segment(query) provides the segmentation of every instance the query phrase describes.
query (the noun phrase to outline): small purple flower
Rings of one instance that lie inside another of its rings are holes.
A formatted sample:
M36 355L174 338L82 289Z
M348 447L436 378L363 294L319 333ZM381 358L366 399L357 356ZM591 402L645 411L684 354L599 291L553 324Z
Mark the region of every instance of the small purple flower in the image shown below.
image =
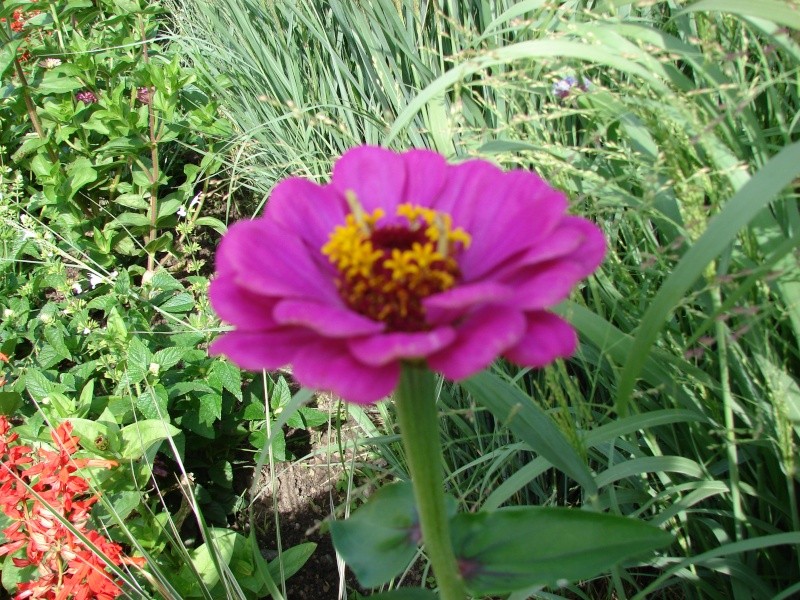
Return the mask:
M146 87L138 87L137 90L137 100L143 104L150 104L151 100L150 90Z
M80 102L82 102L87 105L92 104L98 102L98 98L92 91L88 90L83 90L75 93L75 99Z
M483 159L449 165L440 154L422 149L399 153L366 145L348 151L334 166L331 183L323 186L301 178L284 179L274 190L262 218L234 223L222 241L216 256L216 276L210 287L210 301L219 316L236 327L213 342L210 353L226 355L244 369L274 369L289 364L300 384L335 392L347 400L366 404L388 395L397 385L402 361L423 362L453 380L463 379L487 367L498 355L520 365L540 367L574 352L577 336L569 324L548 310L566 298L575 284L595 270L605 254L605 241L599 228L587 220L565 214L567 199L535 174L520 170L505 172Z
M582 91L587 92L592 84L586 77L582 78L580 84L575 76L571 75L555 82L552 87L553 94L560 99L564 99L568 97L576 87Z

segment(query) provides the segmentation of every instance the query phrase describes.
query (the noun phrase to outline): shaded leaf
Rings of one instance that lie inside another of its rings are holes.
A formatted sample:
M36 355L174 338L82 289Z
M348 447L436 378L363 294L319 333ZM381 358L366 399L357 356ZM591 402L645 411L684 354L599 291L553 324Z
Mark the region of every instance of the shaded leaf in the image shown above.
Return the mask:
M451 536L468 588L477 595L509 592L534 585L560 585L564 582L590 578L608 570L618 563L653 551L670 543L672 536L644 522L618 516L565 508L513 507L490 512L459 514L451 520Z

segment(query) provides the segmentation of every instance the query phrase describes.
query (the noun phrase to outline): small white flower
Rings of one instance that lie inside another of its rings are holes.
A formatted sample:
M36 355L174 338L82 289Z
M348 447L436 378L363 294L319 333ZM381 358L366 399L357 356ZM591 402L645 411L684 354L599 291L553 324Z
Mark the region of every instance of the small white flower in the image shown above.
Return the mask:
M182 205L181 205L178 210L176 214L180 217L182 218L186 217L187 213L186 208Z
M80 283L77 282L72 285L72 290L73 290L75 294L80 294L84 291Z
M61 65L63 63L59 58L45 58L39 62L40 66L47 69L51 69Z
M202 192L198 192L189 203L189 209L191 209L195 206L199 205L202 197Z
M91 329L87 326L86 328L85 326L82 333L85 335L88 335L91 331Z
M29 229L23 229L23 233L22 235L23 239L35 239L38 235L33 231Z
M148 370L152 375L158 375L158 374L160 370L160 366L158 363L154 362L150 364Z
M102 284L104 280L102 276L96 273L90 273L89 280L91 286L93 290L96 286Z

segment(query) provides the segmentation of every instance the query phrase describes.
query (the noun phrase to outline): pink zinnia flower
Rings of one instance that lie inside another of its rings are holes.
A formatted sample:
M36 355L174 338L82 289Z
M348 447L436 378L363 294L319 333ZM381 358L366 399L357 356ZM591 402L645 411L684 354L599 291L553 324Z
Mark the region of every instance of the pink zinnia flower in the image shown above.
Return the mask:
M402 361L423 361L452 380L460 380L480 371L500 355L519 365L538 367L574 353L577 335L569 324L547 310L567 297L574 285L595 270L604 256L605 242L599 228L585 219L566 215L567 198L533 173L520 170L505 172L483 159L448 165L440 154L416 149L401 154L367 145L350 150L334 166L331 184L323 185L292 177L276 185L262 218L233 224L217 250L217 274L210 287L210 301L221 318L236 327L213 342L211 354L223 354L245 369L274 369L289 364L301 385L332 391L352 402L373 402L389 394L397 384Z

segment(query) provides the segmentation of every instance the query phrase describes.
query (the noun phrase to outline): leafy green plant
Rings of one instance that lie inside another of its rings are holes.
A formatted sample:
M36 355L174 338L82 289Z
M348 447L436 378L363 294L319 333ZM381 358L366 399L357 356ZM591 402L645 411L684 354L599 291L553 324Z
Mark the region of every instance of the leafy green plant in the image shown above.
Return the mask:
M0 115L7 124L0 135L0 163L16 168L40 192L27 207L48 222L58 223L58 233L74 243L82 237L91 237L94 243L85 249L101 266L109 266L118 256L147 256L147 271L154 272L158 255L184 253L172 233L190 205L193 226L225 227L217 220L196 214L207 187L203 177L218 168L218 156L211 151L226 140L228 124L217 116L215 103L192 84L195 75L163 51L163 43L156 38L160 25L157 16L161 11L151 3L138 1L97 3L67 2L45 3L17 2L4 5L0 17L9 17L16 10L18 29L0 28L0 35L8 48L24 49L24 57L9 51L0 67L3 86L0 96Z

